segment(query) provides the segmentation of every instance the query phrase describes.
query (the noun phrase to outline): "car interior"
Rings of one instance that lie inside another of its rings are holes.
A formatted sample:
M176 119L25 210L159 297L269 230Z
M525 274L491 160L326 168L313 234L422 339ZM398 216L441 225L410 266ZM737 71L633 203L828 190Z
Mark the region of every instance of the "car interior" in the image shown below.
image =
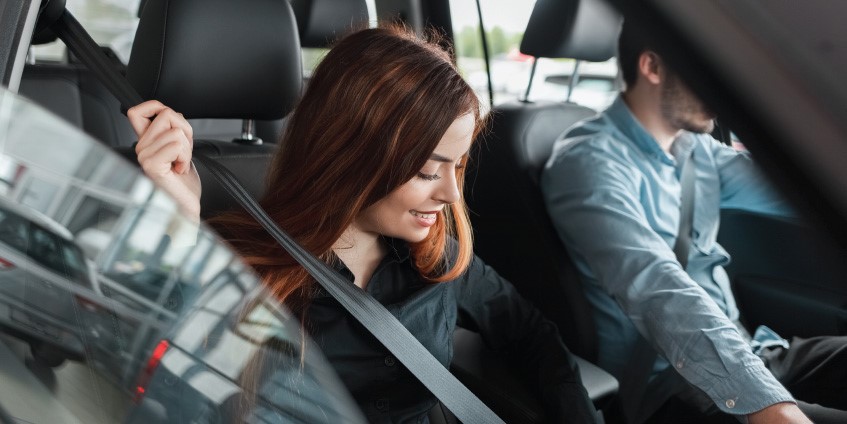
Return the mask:
M125 68L126 77L143 97L159 99L192 120L231 120L280 122L293 106L302 88L303 78L298 39L307 46L325 46L343 30L366 24L367 10L364 2L313 1L294 4L294 10L279 4L247 8L234 7L226 2L215 3L183 1L170 8L168 3L150 0L143 7L130 61ZM67 67L30 65L24 72L22 91L42 100L77 124L103 117L94 115L84 98L94 97L85 83L94 85L108 106L112 128L126 128L126 120L119 112L119 103L84 66L72 64ZM276 145L251 141L249 136L236 140L210 140L195 132L194 149L228 168L254 197L260 194L264 184L264 171ZM479 396L503 404L512 394L505 390L509 381L517 380L502 359L492 358L479 362L479 356L493 356L472 333L457 332L456 342L465 354L457 356L452 370L482 392L493 378L501 388ZM592 37L561 30L562 46L541 46L557 53L538 53L547 57L571 57L604 60L611 56L610 44L597 48ZM235 202L210 176L202 164L198 162L198 169L204 188L201 209L204 218L235 206ZM583 360L581 368L596 405L604 406L618 389L615 379L589 362ZM112 131L110 136L102 132L96 133L134 163L135 155L132 145ZM570 123L594 113L591 109L575 105L550 103L537 109L564 107ZM537 422L543 417L522 405L517 405L513 411L500 412L515 420ZM547 128L543 138L549 145L565 126L554 112L548 116L560 126ZM69 102L50 93L50 84L35 83L45 80L62 87L69 98L79 101ZM596 16L582 8L582 21L575 17L571 28L586 28L585 21ZM566 10L540 10L538 16L553 12L575 13L579 3L571 3ZM59 1L49 3L54 19L60 18ZM241 63L265 63L244 73ZM547 26L534 25L541 32L557 26L548 19ZM607 7L609 25L616 25L615 17ZM225 44L210 51L210 39ZM40 24L51 18L50 13L41 13ZM255 25L261 15L269 25ZM535 158L535 171L544 159ZM532 396L524 395L523 400L531 404ZM196 69L211 70L198 76ZM222 22L226 24L212 26L209 22ZM351 17L361 20L351 24ZM491 363L481 368L480 363ZM607 51L597 53L591 49Z
M129 63L125 65L106 47L101 54L143 99L158 99L188 117L195 128L194 151L228 168L253 197L258 198L266 186L265 171L285 122L309 78L303 75L302 48L325 48L348 30L368 26L368 7L364 0L297 0L279 2L255 1L248 6L227 0L143 0L139 7L139 22ZM575 269L546 212L537 181L557 137L575 123L599 111L573 102L537 101L527 98L493 105L489 128L477 141L466 179L465 195L471 214L476 253L508 280L558 326L569 349L581 357L580 370L589 395L608 422L633 422L635 405L622 402L620 398L648 388L631 382L619 381L592 363L598 354L590 303L584 298ZM783 336L847 335L847 291L843 283L845 247L830 242L826 231L800 218L781 218L737 210L723 210L719 243L734 256L727 270L748 330L765 323ZM24 65L18 92L89 134L136 166L135 136L110 85L85 60L70 52L65 63L30 62ZM536 58L571 59L581 62L603 62L614 56L621 13L615 4L600 0L537 0L520 44L520 53ZM449 370L507 422L538 423L546 421L531 388L525 386L506 359L487 349L477 335L461 329L454 336L455 358ZM452 37L449 1L427 2L382 0L375 3L379 19L399 19L416 28L433 25ZM154 373L163 356L169 361L186 351L179 346L196 341L182 332L159 354L152 344L144 349L150 358L141 393L172 390L169 381L182 378L175 373L164 376ZM203 187L202 219L239 206L201 162L196 162ZM195 419L218 414L216 420L232 418L232 400L217 405L187 386L178 391L188 405L179 419ZM67 18L65 0L42 0L32 44L52 42L58 37L51 27ZM134 408L130 423L162 418L165 406L148 402ZM457 423L450 412L440 407L429 415L432 423ZM289 422L326 419L309 416L302 404ZM200 293L197 302L223 302L213 294ZM197 327L203 315L193 315L184 322ZM213 334L230 332L231 328L203 329ZM221 311L211 311L234 323L236 318ZM211 355L200 360L210 363L220 359ZM347 408L343 398L336 410ZM230 375L219 384L231 384ZM210 286L229 287L221 281Z

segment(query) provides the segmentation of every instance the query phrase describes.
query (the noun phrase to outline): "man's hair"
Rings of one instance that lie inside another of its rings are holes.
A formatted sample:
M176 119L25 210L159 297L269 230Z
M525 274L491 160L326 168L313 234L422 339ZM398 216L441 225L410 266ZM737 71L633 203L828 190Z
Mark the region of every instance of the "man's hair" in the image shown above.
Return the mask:
M650 50L655 50L654 45L646 35L639 25L635 23L627 23L630 21L625 19L620 32L618 42L618 63L622 76L627 88L634 86L638 77L638 63L640 55L644 52Z

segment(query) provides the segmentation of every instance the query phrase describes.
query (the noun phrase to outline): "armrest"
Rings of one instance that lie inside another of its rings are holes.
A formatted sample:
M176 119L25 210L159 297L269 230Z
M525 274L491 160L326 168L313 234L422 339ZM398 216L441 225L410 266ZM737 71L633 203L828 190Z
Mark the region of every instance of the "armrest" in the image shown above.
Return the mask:
M601 409L610 399L616 395L619 389L619 384L615 377L596 365L576 355L576 360L578 364L583 384L585 386L590 397L598 409Z
M532 389L526 386L519 377L517 369L498 353L487 348L478 334L458 327L454 334L454 354L450 369L456 377L507 422L536 423L545 423L543 410ZM595 365L581 358L577 357L583 383L596 407L600 409L618 392L618 382L614 377Z

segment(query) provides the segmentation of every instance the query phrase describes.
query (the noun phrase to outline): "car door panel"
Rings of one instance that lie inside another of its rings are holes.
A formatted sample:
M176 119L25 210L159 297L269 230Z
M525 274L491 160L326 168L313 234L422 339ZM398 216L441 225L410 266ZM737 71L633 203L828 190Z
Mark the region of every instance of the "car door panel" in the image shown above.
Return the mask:
M770 216L739 210L723 210L719 243L732 255L732 261L727 268L744 322L751 330L764 322L784 337L796 336L839 335L847 334L847 287L843 279L847 262L847 253L830 245L819 231L797 219Z

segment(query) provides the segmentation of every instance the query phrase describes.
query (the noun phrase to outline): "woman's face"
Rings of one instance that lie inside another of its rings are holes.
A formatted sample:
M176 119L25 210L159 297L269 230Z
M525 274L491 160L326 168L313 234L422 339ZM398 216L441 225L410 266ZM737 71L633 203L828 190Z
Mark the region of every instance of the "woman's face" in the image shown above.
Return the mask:
M447 130L427 162L417 175L385 197L364 210L357 218L355 224L359 230L400 239L410 242L417 242L422 240L428 235L430 227L439 219L444 207L459 200L461 187L457 185L456 168L464 166L473 135L475 120L473 114L465 114L454 121Z

